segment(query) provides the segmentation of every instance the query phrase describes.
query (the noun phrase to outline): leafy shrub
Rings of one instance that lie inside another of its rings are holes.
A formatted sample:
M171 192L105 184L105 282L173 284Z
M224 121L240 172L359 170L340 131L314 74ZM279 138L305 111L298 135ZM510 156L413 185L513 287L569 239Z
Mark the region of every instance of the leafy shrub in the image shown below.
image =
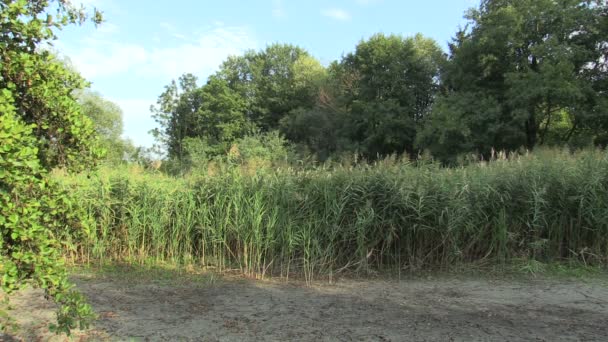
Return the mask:
M55 327L56 331L67 332L78 326L84 327L93 316L91 309L84 301L81 295L74 291L69 283L62 259L62 247L58 238L68 230L76 229L81 226L78 220L80 212L74 209L68 194L59 189L48 178L38 159L38 149L32 133L33 126L24 124L16 115L9 92L5 90L0 93L0 136L0 236L0 274L2 278L2 289L9 294L27 284L41 287L61 306L58 312L58 323Z
M54 31L70 24L84 23L88 14L81 8L76 8L65 1L46 1L19 0L0 2L0 26L3 32L0 36L0 234L0 275L3 291L11 293L27 285L40 286L59 306L55 331L68 333L77 326L85 327L92 317L91 309L84 301L82 296L73 290L68 280L61 253L71 238L82 240L87 232L87 224L82 218L83 212L75 208L68 194L60 189L49 179L48 172L57 167L63 167L70 171L83 171L93 166L102 153L91 121L83 115L73 93L87 84L81 76L67 69L65 65L43 48L55 38ZM99 12L95 11L92 20L98 24L102 19Z

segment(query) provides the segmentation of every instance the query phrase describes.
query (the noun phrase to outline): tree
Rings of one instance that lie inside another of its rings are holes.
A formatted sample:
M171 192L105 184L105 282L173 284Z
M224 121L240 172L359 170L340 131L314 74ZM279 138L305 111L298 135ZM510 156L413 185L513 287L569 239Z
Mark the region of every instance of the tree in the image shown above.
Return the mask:
M430 151L432 155L447 164L454 164L462 153L470 151L480 152L486 155L490 154L492 146L504 146L513 136L517 136L518 131L513 132L507 131L508 127L495 120L500 116L501 107L495 98L474 92L462 93L457 96L440 97L433 106L432 118L426 122L423 129L419 131L416 140L416 144ZM471 112L472 107L475 111Z
M245 116L246 106L245 100L233 90L228 87L226 81L212 76L209 80L206 85L201 88L200 93L202 104L196 114L196 127L193 132L195 136L204 140L210 148L210 156L226 153L230 147L231 143L237 139L241 138L253 130L253 126Z
M254 128L245 115L247 109L246 100L234 90L229 87L227 80L212 76L204 86L200 87L196 86L196 78L189 73L179 78L179 87L177 82L172 82L159 97L157 107L151 107L155 118L161 126L152 132L159 142L167 148L168 158L177 160L181 163L186 163L195 149L199 155L203 151L209 157L226 153L233 141L242 137Z
M194 123L195 127L191 131L191 135L184 138L183 142L188 160L188 167L193 167L204 164L208 159L218 156L226 155L234 141L243 137L254 130L254 126L245 116L246 105L244 99L233 90L228 87L226 81L212 76L206 84L196 92L202 104L195 114Z
M312 108L316 102L319 85L325 73L323 67L303 49L292 45L284 44L274 44L259 52L250 51L239 57L232 57L222 64L221 70L217 73L217 77L226 81L229 87L241 95L246 102L247 108L246 116L265 132L279 128L279 121L291 111L297 108Z
M179 78L177 82L175 80L165 87L165 91L160 95L157 101L157 106L151 106L150 110L153 114L153 117L160 127L153 130L151 132L162 147L165 147L168 157L182 162L186 156L186 152L184 148L183 142L186 137L192 137L196 128L196 121L195 114L201 106L202 102L200 94L200 90L197 85L197 78L191 74L184 74Z
M91 91L85 91L79 93L77 97L83 112L93 123L93 125L100 139L100 146L104 149L105 153L104 159L111 163L119 163L123 161L125 156L133 152L134 147L132 142L122 138L123 128L123 113L120 107L114 103L104 98L99 94Z
M189 157L185 142L191 151L204 151L208 157L226 153L234 141L260 129L263 133L279 129L281 119L285 118L289 112L299 108L313 108L317 100L320 88L326 76L325 68L301 48L290 45L274 44L259 52L250 51L239 57L229 57L222 65L221 69L217 74L210 77L205 85L199 88L193 75L185 75L165 88L152 110L154 117L161 127L153 131L160 144L166 146L168 156L182 161Z
M259 132L255 132L234 141L228 156L231 161L243 164L251 163L259 167L265 164L271 164L277 162L286 162L290 156L292 147L277 130L263 133ZM256 163L263 162L260 164Z
M471 26L460 31L451 45L451 57L442 74L444 103L460 103L455 115L445 106L438 106L432 117L427 130L419 137L420 147L429 147L434 154L448 145L429 144L434 135L447 136L442 130L452 130L454 126L446 126L441 123L456 121L446 116L457 115L466 123L466 133L473 143L462 144L462 153L470 147L483 154L488 154L491 148L513 150L523 147L530 149L548 142L567 143L578 134L598 135L608 127L606 107L606 74L607 28L606 5L599 1L562 0L484 0L478 9L470 11L467 16ZM483 103L491 103L491 110L468 99L485 99ZM491 126L492 135L488 136L482 131ZM555 134L557 128L563 131L560 137ZM564 120L569 128L564 131ZM448 140L444 140L449 146L453 143Z
M77 234L87 231L86 221L81 220L80 211L73 205L68 194L60 192L46 173L54 167L65 167L71 171L78 171L93 167L101 152L96 146L96 134L91 122L82 113L72 92L86 85L82 78L68 69L49 52L41 48L55 39L54 31L70 24L83 23L87 18L86 10L74 8L65 1L3 0L0 4L0 212L0 274L3 290L9 294L27 284L42 287L59 305L57 330L67 332L78 325L85 326L92 316L91 310L80 295L71 289L61 257L61 244L57 237L66 229ZM101 22L101 14L94 10L92 18L95 23Z
M332 66L332 74L339 78L339 83L344 89L340 95L349 113L344 132L365 156L373 158L394 153L413 152L414 139L419 126L427 116L433 102L438 86L439 69L444 59L442 51L434 41L419 35L409 38L393 35L377 34L357 45L355 52L345 56L340 63Z
M319 107L309 109L299 108L292 111L281 120L280 125L280 130L289 141L299 145L302 154L312 153L319 160L323 161L327 159L332 155L344 149L344 143L336 132L341 128L342 116L338 113L327 108ZM346 146L350 143L346 141Z

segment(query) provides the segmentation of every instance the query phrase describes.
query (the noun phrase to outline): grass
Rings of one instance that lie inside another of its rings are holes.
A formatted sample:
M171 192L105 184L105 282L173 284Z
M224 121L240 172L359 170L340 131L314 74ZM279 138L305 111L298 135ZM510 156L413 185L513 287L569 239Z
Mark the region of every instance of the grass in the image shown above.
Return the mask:
M525 259L515 259L505 263L464 263L452 265L448 268L427 268L397 272L393 269L373 272L366 274L365 280L388 280L399 281L443 279L454 280L466 280L477 279L503 282L552 281L566 282L573 281L608 286L608 274L604 266L589 266L575 261L543 263L535 260ZM68 269L71 276L81 282L108 282L132 285L145 284L150 285L205 288L227 282L242 281L246 280L239 272L228 273L224 272L220 273L208 268L195 265L179 265L174 263L142 264L118 263L114 262L102 265L96 264L85 264L73 265ZM338 276L330 274L319 275L315 280L316 284L332 284L336 282L360 279L357 273L345 272ZM296 274L293 280L300 282L307 281L302 274Z
M518 260L526 260L521 272L541 272L542 265L573 260L587 266L605 265L608 257L608 155L601 151L585 151L573 154L562 151L540 151L534 154L449 169L430 163L416 165L390 159L371 165L322 167L311 170L261 170L252 176L229 166L214 175L175 178L123 169L101 172L91 178L57 176L89 214L93 223L88 235L64 240L72 258L90 263L104 264L117 261L130 264L194 264L220 271L235 270L251 276L263 277L269 274L286 277L297 275L311 281L320 276L338 276L346 272L362 274L384 270L407 271L429 269L444 269L463 264L509 264Z
M143 284L170 285L175 286L186 285L190 287L207 287L215 284L222 280L222 276L218 273L190 265L184 266L173 264L142 265L118 263L101 265L78 265L70 268L70 274L80 281L98 281L109 280L113 282L117 282L129 284Z

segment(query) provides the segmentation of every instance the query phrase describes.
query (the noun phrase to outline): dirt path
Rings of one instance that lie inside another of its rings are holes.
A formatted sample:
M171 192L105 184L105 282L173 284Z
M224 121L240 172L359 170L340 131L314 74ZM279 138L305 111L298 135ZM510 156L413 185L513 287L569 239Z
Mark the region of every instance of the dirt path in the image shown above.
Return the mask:
M74 340L163 341L345 341L606 341L608 334L608 287L597 281L579 282L551 280L506 281L445 279L394 281L340 281L335 285L323 284L307 287L302 284L236 279L224 279L213 282L185 280L176 282L158 282L145 279L87 278L76 278L79 288L90 298L90 302L101 317L93 331L86 334L76 334ZM27 340L48 340L43 323L53 318L52 307L40 299L40 293L29 290L14 299L13 304L23 327L21 334Z

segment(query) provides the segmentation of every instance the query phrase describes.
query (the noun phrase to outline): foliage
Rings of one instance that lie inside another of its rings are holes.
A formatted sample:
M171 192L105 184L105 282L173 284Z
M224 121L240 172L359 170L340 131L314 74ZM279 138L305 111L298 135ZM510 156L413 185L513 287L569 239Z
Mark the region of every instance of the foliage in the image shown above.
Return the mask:
M290 141L299 145L301 151L300 154L306 154L304 151L314 154L320 160L326 160L339 151L348 149L352 145L347 139L336 134L344 120L344 115L329 108L322 108L319 107L310 109L298 108L288 113L280 122L280 130L286 137Z
M180 174L191 168L199 168L204 166L208 160L220 156L225 156L233 142L249 133L254 129L254 125L245 117L246 105L244 99L228 86L225 80L212 76L205 85L201 87L196 86L196 77L190 74L186 74L179 78L179 85L174 81L166 88L157 101L157 107L151 107L155 118L161 126L152 132L158 141L167 148L168 163L166 169L175 174Z
M414 152L414 140L419 127L427 115L434 98L438 85L439 69L443 62L443 54L437 44L432 40L419 35L409 38L393 35L388 36L377 34L357 45L355 52L344 57L333 73L340 79L339 83L344 87L342 99L348 111L342 133L352 141L356 149L365 156L372 159L396 153Z
M411 37L377 34L359 42L354 51L333 62L326 68L302 48L288 44L273 44L260 51L249 51L242 55L229 57L205 85L199 88L193 75L185 75L168 87L159 99L159 107L154 110L162 128L156 133L160 143L166 147L170 159L181 161L189 157L183 150L183 141L201 141L210 158L225 154L234 141L250 134L258 129L264 132L279 130L297 149L303 158L309 155L323 161L349 154L361 155L369 161L395 154L414 158L424 149L446 163L453 163L463 154L475 154L487 159L493 150L521 151L530 150L539 145L581 147L593 145L604 146L608 143L608 98L606 93L608 77L608 8L601 0L483 0L477 9L471 9L466 16L470 23L456 33L447 56L435 41L418 34Z
M246 100L247 106L246 114L263 132L279 128L279 123L283 117L296 108L311 108L315 103L318 93L318 89L325 75L324 68L302 48L287 44L273 44L258 53L251 51L242 56L229 58L223 64L217 76L227 82L229 87L234 90Z
M210 158L226 154L234 142L258 130L268 132L279 128L279 123L291 111L300 108L312 108L325 78L325 69L303 49L289 45L274 44L257 53L251 51L242 56L228 58L218 73L210 77L205 85L198 87L194 76L186 74L166 87L152 111L160 127L153 132L160 144L166 147L169 159L176 160L186 166L189 156L184 144L200 151L204 145L204 154Z
M40 48L55 38L54 31L70 24L85 22L87 15L84 9L77 9L62 1L18 1L0 1L0 125L0 233L2 237L0 249L0 273L3 290L10 293L28 284L41 287L59 304L57 331L69 333L71 328L87 325L92 316L90 307L84 303L82 297L71 289L60 256L62 236L69 229L69 235L79 239L87 228L80 219L82 212L73 208L69 195L59 190L48 178L47 173L53 167L64 167L72 171L84 170L94 165L101 152L96 146L96 134L91 122L81 112L72 92L86 85L81 77L69 70L49 52ZM94 11L92 19L97 23L101 21L100 12ZM49 13L52 6L54 14Z
M191 74L184 74L177 81L173 80L170 84L166 86L164 92L159 96L156 106L151 106L151 110L153 117L160 126L151 131L160 146L164 147L169 158L176 159L180 162L185 160L186 154L183 143L185 138L195 136L194 131L196 129L195 120L196 122L195 114L199 109L201 105L200 90L197 85L197 78Z
M0 96L0 109L3 114L0 118L0 193L0 225L2 236L0 243L0 271L2 275L2 289L9 294L27 284L43 287L47 295L53 298L61 306L58 312L56 331L69 333L70 329L87 326L89 320L93 317L91 309L84 301L81 295L74 291L67 280L67 274L61 261L62 246L59 239L68 230L67 235L76 237L80 235L72 232L81 229L86 230L79 220L83 213L75 209L70 197L49 180L38 158L38 150L33 133L34 126L24 124L16 115L10 92L4 90Z
M272 131L265 133L259 133L246 136L235 141L230 150L228 156L231 161L242 163L251 162L255 160L273 162L287 162L291 153L291 149L288 142L282 137L278 131Z
M429 148L433 154L452 155L456 150L461 152L472 151L487 155L491 148L513 150L523 147L531 149L538 145L571 143L580 139L576 136L600 136L606 131L608 120L606 89L607 71L606 64L608 28L606 6L602 1L502 0L484 0L478 9L470 11L467 17L472 25L460 31L450 47L451 53L450 60L442 72L442 81L445 88L443 98L433 112L425 132L417 139L421 148ZM474 98L482 99L479 104Z
M461 153L470 152L479 153L483 156L489 156L493 146L508 146L515 150L518 145L508 145L514 136L521 139L520 132L506 129L497 119L500 115L500 106L496 99L490 96L483 96L477 92L466 93L462 92L457 95L440 97L434 105L432 117L425 125L416 138L417 145L430 150L433 156L446 163L453 164Z
M93 123L93 125L100 139L100 146L105 152L104 160L112 164L117 164L122 162L135 153L135 146L131 141L121 137L123 130L123 115L122 111L118 105L104 98L100 94L89 91L85 91L78 94L78 101L81 107L82 113L86 115Z
M245 116L246 105L244 100L234 91L228 87L225 81L215 77L211 77L208 82L201 90L201 96L202 106L196 114L197 125L196 136L201 137L206 140L213 149L210 154L211 156L225 154L234 140L244 137L248 133L252 131L253 126Z

